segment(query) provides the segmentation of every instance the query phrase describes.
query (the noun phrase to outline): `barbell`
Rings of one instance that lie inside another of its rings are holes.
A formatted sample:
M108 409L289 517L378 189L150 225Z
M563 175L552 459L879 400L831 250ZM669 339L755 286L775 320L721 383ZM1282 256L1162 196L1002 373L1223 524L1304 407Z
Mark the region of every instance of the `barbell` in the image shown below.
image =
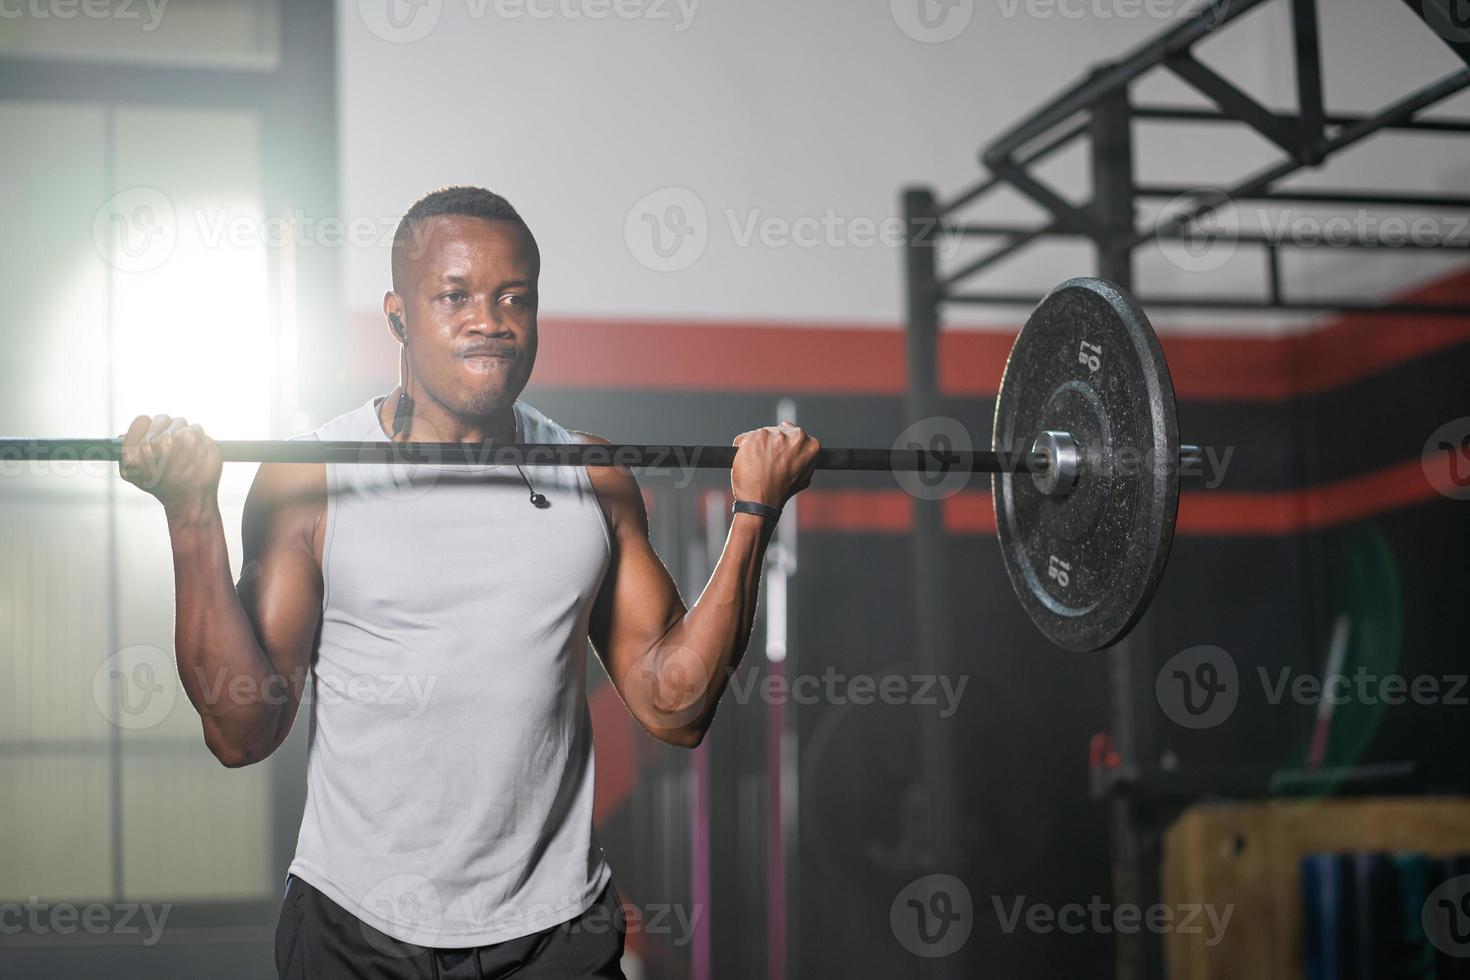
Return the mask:
M814 460L818 470L992 474L997 530L1005 570L1028 616L1049 639L1066 649L1098 650L1119 641L1144 613L1162 575L1173 539L1181 470L1188 470L1201 458L1198 447L1179 445L1173 387L1157 337L1138 303L1120 287L1096 278L1073 278L1051 290L1029 317L1008 357L997 398L991 450L957 451L937 446L884 449L823 448ZM339 441L219 441L225 462L349 464L576 466L618 465L633 468L731 468L737 449L731 446L609 444L404 443ZM119 460L122 439L0 439L0 461Z

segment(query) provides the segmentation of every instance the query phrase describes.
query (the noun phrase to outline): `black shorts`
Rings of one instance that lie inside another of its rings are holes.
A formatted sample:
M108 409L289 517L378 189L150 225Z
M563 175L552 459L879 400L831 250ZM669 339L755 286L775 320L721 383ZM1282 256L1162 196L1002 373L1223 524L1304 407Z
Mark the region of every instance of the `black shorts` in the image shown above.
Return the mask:
M496 944L467 948L427 948L405 943L367 925L299 877L290 876L275 938L275 957L278 974L283 980L375 977L384 980L476 980L508 976L546 978L625 978L620 966L625 941L625 922L618 893L610 881L590 908L572 920L533 934Z

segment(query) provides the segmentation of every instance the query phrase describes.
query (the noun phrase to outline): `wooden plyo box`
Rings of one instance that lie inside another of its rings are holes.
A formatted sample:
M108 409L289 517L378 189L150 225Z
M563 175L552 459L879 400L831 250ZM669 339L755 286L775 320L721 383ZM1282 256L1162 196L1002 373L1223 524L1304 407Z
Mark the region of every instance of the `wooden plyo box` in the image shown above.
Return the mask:
M1304 855L1322 852L1419 852L1431 857L1470 852L1470 797L1399 797L1199 805L1186 810L1165 834L1162 877L1163 902L1171 907L1212 905L1218 917L1230 906L1228 924L1213 937L1208 926L1197 932L1169 931L1164 939L1167 975L1173 980L1299 980L1303 973L1300 861Z

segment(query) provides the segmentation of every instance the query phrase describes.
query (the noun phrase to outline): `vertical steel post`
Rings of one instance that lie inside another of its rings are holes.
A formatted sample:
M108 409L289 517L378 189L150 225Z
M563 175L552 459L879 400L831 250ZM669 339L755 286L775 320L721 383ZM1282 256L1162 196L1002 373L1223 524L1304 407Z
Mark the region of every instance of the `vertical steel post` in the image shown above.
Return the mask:
M768 706L766 727L767 803L767 958L766 980L786 980L791 959L790 938L800 933L794 928L793 914L798 905L791 898L798 866L795 854L797 835L797 725L786 703L778 698ZM797 568L797 507L789 505L775 532L766 554L764 595L765 617L765 657L771 676L787 680L797 673L788 663L791 643L790 587ZM784 397L777 404L776 419L797 422L795 401Z
M922 423L939 415L937 377L940 289L935 248L939 229L939 212L933 192L926 188L909 188L904 191L903 203L908 235L905 248L907 308L906 348L907 362L907 414L911 423ZM934 676L946 674L952 664L948 585L941 501L913 499L913 590L919 671ZM954 780L958 777L952 762L951 730L935 713L922 713L920 766L928 824L924 838L931 865L925 873L941 872L963 876L954 830ZM954 969L945 957L925 960L928 977L947 977ZM927 446L929 433L920 430L919 436ZM989 443L986 433L978 442Z
M1110 800L1113 904L1149 908L1159 899L1159 838L1151 807L1130 789L1127 777L1149 770L1157 756L1153 726L1151 632L1150 618L1145 617L1129 637L1109 650L1110 730L1121 761L1122 781L1112 784ZM1134 163L1128 91L1125 87L1097 101L1090 118L1093 195L1092 214L1104 231L1095 239L1098 275L1131 291L1134 285L1132 247L1135 202ZM1118 980L1153 980L1161 975L1162 961L1158 944L1141 932L1115 934L1115 974Z
M337 14L332 3L300 2L280 4L281 58L261 111L261 156L264 214L272 217L301 215L317 220L342 214L338 178L337 104ZM338 264L341 250L326 248L286 248L271 267L271 304L291 327L275 336L282 373L274 393L272 427L277 436L296 432L299 424L291 409L305 409L308 419L319 420L335 415L342 390L339 377L346 340ZM276 881L282 881L294 854L305 802L308 729L304 716L270 762L272 858Z
M1311 166L1319 165L1324 157L1324 146L1326 138L1319 36L1317 19L1316 0L1293 0L1292 7L1295 69L1298 99L1298 112L1303 162Z

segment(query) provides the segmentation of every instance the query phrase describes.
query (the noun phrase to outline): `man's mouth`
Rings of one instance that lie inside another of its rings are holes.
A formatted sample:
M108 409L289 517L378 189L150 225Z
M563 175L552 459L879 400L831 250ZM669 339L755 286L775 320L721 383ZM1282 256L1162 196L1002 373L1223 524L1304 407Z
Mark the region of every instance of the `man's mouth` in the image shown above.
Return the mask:
M514 348L496 348L492 349L477 349L459 353L460 359L472 364L481 365L494 361L507 360L514 360L519 356Z

